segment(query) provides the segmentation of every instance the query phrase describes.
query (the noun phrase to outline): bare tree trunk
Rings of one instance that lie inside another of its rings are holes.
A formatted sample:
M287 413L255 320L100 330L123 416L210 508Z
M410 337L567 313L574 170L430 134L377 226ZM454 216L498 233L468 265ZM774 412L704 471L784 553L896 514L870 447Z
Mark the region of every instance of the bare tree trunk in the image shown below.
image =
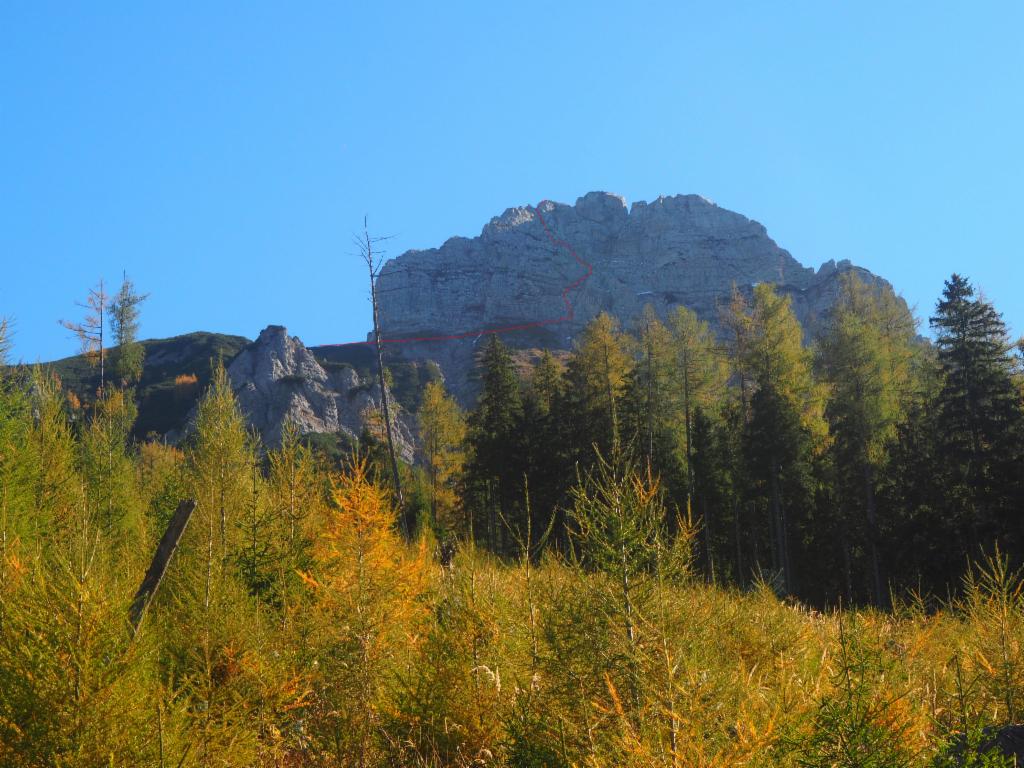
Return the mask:
M385 378L379 318L379 310L376 289L376 279L379 272L380 262L373 249L374 243L380 241L369 236L365 218L364 221L364 231L360 246L363 258L368 266L373 322L374 345L376 349L376 356L379 386L381 391L381 401L393 481L399 513L400 526L404 537L409 538L409 529L405 514L405 506L395 448L390 410L389 396Z
M408 535L404 509L404 500L394 444L393 429L390 410L390 400L384 372L383 356L380 337L377 303L375 287L371 287L371 293L373 306L374 330L379 384L381 392L381 401L393 481L400 513L403 533Z
M878 549L878 531L873 472L870 464L865 461L864 468L864 479L865 503L868 526L869 550L870 554L875 605L881 608L887 607L887 595L884 588L881 572L880 559Z
M100 392L102 393L105 387L105 358L104 335L106 296L102 277L99 282L100 294L98 314L99 316L99 327L98 331L99 337L99 357L100 379Z
M653 360L653 352L651 348L652 342L648 338L647 357L647 389L648 409L647 418L648 440L647 462L649 471L651 470L653 464L654 446L654 409L655 409Z
M611 375L609 354L609 350L606 346L604 349L604 366L606 393L608 399L611 431L613 464L617 464L620 457L620 446L617 407L611 379Z
M732 504L733 518L733 534L735 549L735 563L736 571L735 578L740 587L745 587L745 579L741 535L741 531L742 527L740 517L742 507L742 503L734 499Z
M844 581L847 603L853 605L853 591L852 566L850 553L849 538L847 531L846 519L841 509L840 520L840 543L843 559Z
M787 595L792 594L794 590L793 577L788 544L788 523L784 505L781 498L778 475L780 469L774 456L771 463L770 500L772 515L777 525L777 537L778 567L782 569L784 590Z

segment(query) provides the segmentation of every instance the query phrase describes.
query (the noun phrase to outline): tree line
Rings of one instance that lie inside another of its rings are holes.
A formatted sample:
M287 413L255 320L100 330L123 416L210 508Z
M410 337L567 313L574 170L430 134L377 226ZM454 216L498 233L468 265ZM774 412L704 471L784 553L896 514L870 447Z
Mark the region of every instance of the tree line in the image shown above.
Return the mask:
M624 329L607 313L594 318L564 360L547 353L525 372L501 340L493 336L478 357L479 398L473 410L464 415L439 384L432 384L419 414L428 484L424 506L439 534L470 539L507 557L527 531L564 553L571 545L572 525L567 516L574 488L605 462L635 468L661 480L672 526L682 518L698 528L698 567L708 580L745 586L764 579L781 592L814 604L869 603L886 608L895 592L943 596L957 592L968 563L999 551L1019 563L1024 552L1024 430L1020 349L1010 342L1002 316L960 275L951 276L929 322L935 341L922 339L911 311L890 289L866 284L852 273L843 277L837 300L816 338L807 339L787 299L765 282L746 295L736 290L721 313L718 335L686 307L679 307L663 322L649 307L635 327Z

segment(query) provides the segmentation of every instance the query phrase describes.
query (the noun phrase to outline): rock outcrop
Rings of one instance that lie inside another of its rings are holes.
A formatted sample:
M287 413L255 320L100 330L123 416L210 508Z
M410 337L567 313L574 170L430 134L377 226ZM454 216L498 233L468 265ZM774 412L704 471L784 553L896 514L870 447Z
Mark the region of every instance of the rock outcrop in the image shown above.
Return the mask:
M628 329L648 303L663 315L677 305L686 305L717 328L721 304L727 300L734 285L747 293L759 282L772 282L792 298L796 314L811 332L823 320L836 297L841 274L855 270L867 281L886 284L881 279L847 262L827 261L818 271L803 266L770 238L762 225L695 195L681 195L627 205L623 197L592 191L572 205L551 202L514 208L491 220L477 238L451 238L439 248L407 252L385 264L378 281L384 337L398 339L467 335L461 339L430 340L388 345L389 355L438 361L455 392L464 388L479 332L518 326L528 327L501 335L508 345L523 348L567 349L586 324L602 310L615 315ZM562 291L588 275L582 259L593 272L565 296L573 307L568 318ZM578 258L556 239L570 245Z
M317 433L340 433L355 441L363 429L367 414L379 410L380 390L375 382L362 380L351 366L339 365L327 371L297 337L289 337L284 327L272 325L263 330L255 341L240 351L231 363L227 372L240 407L250 425L259 431L268 446L279 445L285 423L292 422L302 434ZM412 461L414 439L402 412L395 419L397 447L403 460Z

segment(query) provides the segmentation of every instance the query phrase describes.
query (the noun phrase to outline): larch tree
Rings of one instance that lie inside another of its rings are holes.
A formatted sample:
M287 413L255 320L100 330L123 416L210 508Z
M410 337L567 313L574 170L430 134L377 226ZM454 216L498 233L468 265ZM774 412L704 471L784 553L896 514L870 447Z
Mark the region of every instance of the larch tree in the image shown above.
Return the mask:
M259 750L258 724L245 715L251 705L247 696L253 685L262 635L257 631L260 599L252 549L252 519L263 514L261 479L254 477L256 457L226 371L217 363L210 386L198 405L193 430L186 447L185 489L198 504L166 576L166 585L155 598L155 610L142 628L165 632L164 648L181 678L178 694L189 701L184 732L199 765L253 763ZM262 550L264 542L258 538L255 545Z
M826 411L835 440L836 466L843 492L840 496L852 505L859 498L866 534L872 598L876 605L883 606L888 603L888 590L883 576L880 549L880 532L876 499L877 475L886 458L888 446L894 438L897 425L904 419L916 327L909 311L889 292L866 284L851 273L843 278L839 297L818 350L818 361L830 391ZM846 550L851 544L845 541L840 544Z
M127 609L135 586L120 556L115 554L103 533L95 508L82 497L66 518L60 536L35 556L14 559L0 589L0 764L17 768L42 765L155 765L157 747L150 736L155 656L149 637L134 643L126 629Z
M239 525L251 494L251 474L255 458L245 424L223 365L217 364L210 387L200 403L197 411L194 436L187 452L191 490L197 502L197 512L188 533L203 537L202 549L206 550L207 590L212 590L217 577L228 567L238 551L240 534Z
M299 569L308 567L310 542L314 532L323 521L326 499L326 479L311 448L303 443L295 425L289 421L283 426L280 446L267 453L268 472L266 487L267 503L275 519L272 545L277 552L276 561L279 598L286 604L291 593L297 589L296 574Z
M596 459L595 450L617 461L622 448L622 433L620 421L620 406L634 363L628 347L628 341L621 332L617 320L607 313L601 313L588 324L578 339L567 369L567 403L575 429L574 442L580 452L579 461L588 466Z
M98 523L106 536L124 546L123 554L129 559L135 558L146 535L146 522L139 512L139 493L130 445L131 433L137 414L137 409L133 401L121 390L111 388L101 394L95 404L91 418L80 438L80 463L90 504L94 506L99 516Z
M81 498L82 488L77 471L78 455L74 432L67 417L64 394L55 375L36 366L32 376L30 405L33 415L29 439L23 446L27 460L34 469L31 477L33 500L30 520L26 521L32 530L31 538L44 543L58 537L82 503Z
M678 430L678 412L672 390L673 364L669 331L658 318L652 306L646 305L636 328L635 364L626 384L624 421L629 422L628 434L636 440L645 464L668 482L679 480L681 465L673 444Z
M0 374L0 523L3 527L0 554L0 764L14 768L42 765L132 765L152 763L156 749L147 735L152 697L153 648L144 641L133 643L127 629L127 609L137 582L130 555L106 526L108 493L99 491L68 418L64 395L54 377L37 368L24 403L6 388L25 384L6 381L7 371ZM130 464L121 467L132 483L133 473Z
M465 418L457 403L447 393L442 382L433 380L426 386L419 412L420 436L429 484L429 498L431 521L434 530L443 535L454 532L458 526L456 515L459 500L457 484L461 476L466 458L464 445L467 429Z
M411 557L393 528L394 514L387 492L369 480L365 462L356 462L347 474L336 478L332 493L333 502L323 530L314 543L311 567L303 577L312 592L314 619L319 625L313 640L321 678L311 710L316 751L337 761L330 764L364 768L382 764L381 756L386 744L381 738L382 721L389 707L390 672L412 650L417 626L425 611L421 598L425 588L425 551Z
M577 574L585 581L579 593L588 616L583 619L590 627L572 627L573 611L566 611L566 617L550 621L563 632L578 634L601 669L597 682L603 682L604 693L593 706L615 714L605 720L609 733L602 737L619 764L651 764L649 750L664 734L678 735L679 719L671 647L663 602L665 585L684 575L688 567L691 533L683 521L674 536L669 534L666 509L659 481L647 470L638 471L627 463L617 466L599 456L596 464L572 491L572 538L581 569ZM666 728L653 740L647 734L650 724L666 720ZM568 646L574 640L557 638L555 644Z
M27 526L31 525L33 501L33 478L35 467L28 444L32 428L32 414L24 371L13 371L7 367L10 344L10 326L7 320L0 318L0 569L5 554L15 546Z
M763 282L755 287L749 320L750 337L739 362L755 386L750 402L751 416L747 427L746 450L754 478L759 484L759 493L767 502L770 538L773 542L774 562L782 577L782 589L791 594L796 591L791 539L798 511L809 512L810 492L810 459L814 450L820 450L827 442L827 427L823 414L823 391L813 378L811 353L803 344L802 329L793 312L789 298L779 296L772 285Z
M138 381L142 374L145 354L145 350L138 340L140 305L148 298L148 294L139 294L131 281L125 273L119 292L112 299L109 309L111 330L117 347L115 371L124 383Z
M686 506L692 513L695 500L694 453L694 434L696 414L701 411L708 419L718 407L725 390L728 376L727 365L719 350L717 341L709 325L688 308L679 306L669 320L673 368L677 397L682 416L682 443L686 466ZM714 525L711 515L712 505L700 504L706 563L711 572Z
M60 320L60 324L73 332L79 341L81 353L87 356L88 360L96 362L99 368L100 390L104 389L106 355L105 334L110 298L105 289L102 277L96 287L89 290L85 302L77 305L86 310L85 317L79 322Z

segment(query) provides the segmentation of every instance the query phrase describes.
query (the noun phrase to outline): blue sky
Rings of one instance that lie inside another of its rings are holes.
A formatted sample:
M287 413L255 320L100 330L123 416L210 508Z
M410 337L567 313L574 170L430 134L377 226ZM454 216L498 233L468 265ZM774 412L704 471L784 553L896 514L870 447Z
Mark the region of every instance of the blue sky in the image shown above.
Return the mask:
M373 232L392 235L389 252L438 245L451 235L472 235L504 208L548 198L570 202L591 189L614 191L631 201L678 193L698 193L762 222L775 239L807 265L846 257L888 278L926 318L949 273L968 274L1005 315L1015 332L1024 332L1021 214L1024 172L1024 4L1017 2L676 2L539 2L497 3L3 3L0 12L0 315L16 318L15 358L34 362L75 353L75 343L57 324L100 276L115 283L124 269L151 297L143 309L143 337L163 337L200 329L254 336L267 324L280 323L311 345L363 338L370 321L363 270L352 255L351 236L367 213Z

